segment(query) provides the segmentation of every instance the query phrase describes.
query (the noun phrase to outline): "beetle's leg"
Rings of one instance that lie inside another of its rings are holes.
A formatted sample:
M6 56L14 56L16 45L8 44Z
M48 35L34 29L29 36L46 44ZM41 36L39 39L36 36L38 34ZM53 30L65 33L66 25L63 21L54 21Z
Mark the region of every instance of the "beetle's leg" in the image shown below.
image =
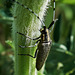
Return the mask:
M36 40L40 38L40 36L36 38L32 38L23 34L19 32L17 32L17 33L26 37L32 40Z
M27 46L28 47L24 46L19 45L19 47L24 48L30 47L34 47L38 44L39 40L37 41L36 41L35 45Z
M26 56L25 55L29 56L33 58L36 58L38 52L38 48L37 48L34 56L33 56L29 54L17 54L20 55Z

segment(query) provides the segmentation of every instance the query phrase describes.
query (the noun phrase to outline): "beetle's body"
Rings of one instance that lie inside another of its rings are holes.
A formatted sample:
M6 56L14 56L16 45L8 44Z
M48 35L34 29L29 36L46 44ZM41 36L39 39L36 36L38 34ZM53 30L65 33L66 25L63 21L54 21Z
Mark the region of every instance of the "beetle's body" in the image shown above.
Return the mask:
M41 69L43 65L46 60L50 50L51 44L52 41L50 40L49 31L44 25L44 27L41 31L40 29L41 34L40 38L41 38L39 43L37 47L38 47L38 51L36 61L36 66L37 70L40 70Z
M36 66L37 70L40 70L41 69L43 65L46 60L50 50L51 44L52 41L50 40L49 31L50 30L46 29L46 27L42 30L41 31L41 37L40 35L41 39L38 45L38 51L36 61Z

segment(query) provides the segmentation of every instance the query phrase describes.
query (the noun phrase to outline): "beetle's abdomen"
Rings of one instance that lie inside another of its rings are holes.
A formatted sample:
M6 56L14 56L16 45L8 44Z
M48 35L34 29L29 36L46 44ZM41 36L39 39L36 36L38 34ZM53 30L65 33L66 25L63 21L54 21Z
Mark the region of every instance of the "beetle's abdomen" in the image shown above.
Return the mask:
M41 43L41 41L38 45L38 49L39 49L36 60L36 66L37 70L40 70L41 69L43 65L46 60L50 50L51 45L51 41L50 41L46 43Z

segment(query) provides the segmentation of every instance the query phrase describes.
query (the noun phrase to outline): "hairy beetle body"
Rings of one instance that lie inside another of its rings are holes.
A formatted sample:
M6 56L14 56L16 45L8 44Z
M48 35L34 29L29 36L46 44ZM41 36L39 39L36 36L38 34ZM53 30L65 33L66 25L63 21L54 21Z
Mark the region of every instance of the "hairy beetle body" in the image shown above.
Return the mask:
M46 60L49 53L52 41L50 39L49 31L44 25L44 28L40 30L41 34L40 38L41 36L41 39L38 45L38 51L36 61L36 66L37 70L40 70L41 69L43 65Z

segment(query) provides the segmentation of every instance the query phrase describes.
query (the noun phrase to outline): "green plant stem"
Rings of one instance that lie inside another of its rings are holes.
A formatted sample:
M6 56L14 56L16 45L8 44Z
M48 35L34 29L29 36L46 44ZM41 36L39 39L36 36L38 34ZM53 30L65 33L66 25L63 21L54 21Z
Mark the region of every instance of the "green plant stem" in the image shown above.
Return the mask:
M31 48L20 48L19 45L25 46L24 45L28 46L35 43L32 43L34 42L21 35L16 32L20 32L30 37L34 38L39 36L40 35L39 30L41 27L41 23L36 17L36 16L26 9L19 5L15 3L15 5L13 9L14 18L13 27L12 25L13 30L13 34L12 34L14 39L15 47L15 63L14 68L15 66L15 75L35 75L35 74L37 75L36 70L35 72L36 68L35 70L36 63L35 65L36 59L30 58L32 57L19 55L17 54L30 54L34 56L36 48L37 47ZM42 19L45 14L44 15L48 2L48 0L18 0L18 2L19 2L27 6L27 7L31 9L36 13L38 14L36 15L39 15L41 19Z

